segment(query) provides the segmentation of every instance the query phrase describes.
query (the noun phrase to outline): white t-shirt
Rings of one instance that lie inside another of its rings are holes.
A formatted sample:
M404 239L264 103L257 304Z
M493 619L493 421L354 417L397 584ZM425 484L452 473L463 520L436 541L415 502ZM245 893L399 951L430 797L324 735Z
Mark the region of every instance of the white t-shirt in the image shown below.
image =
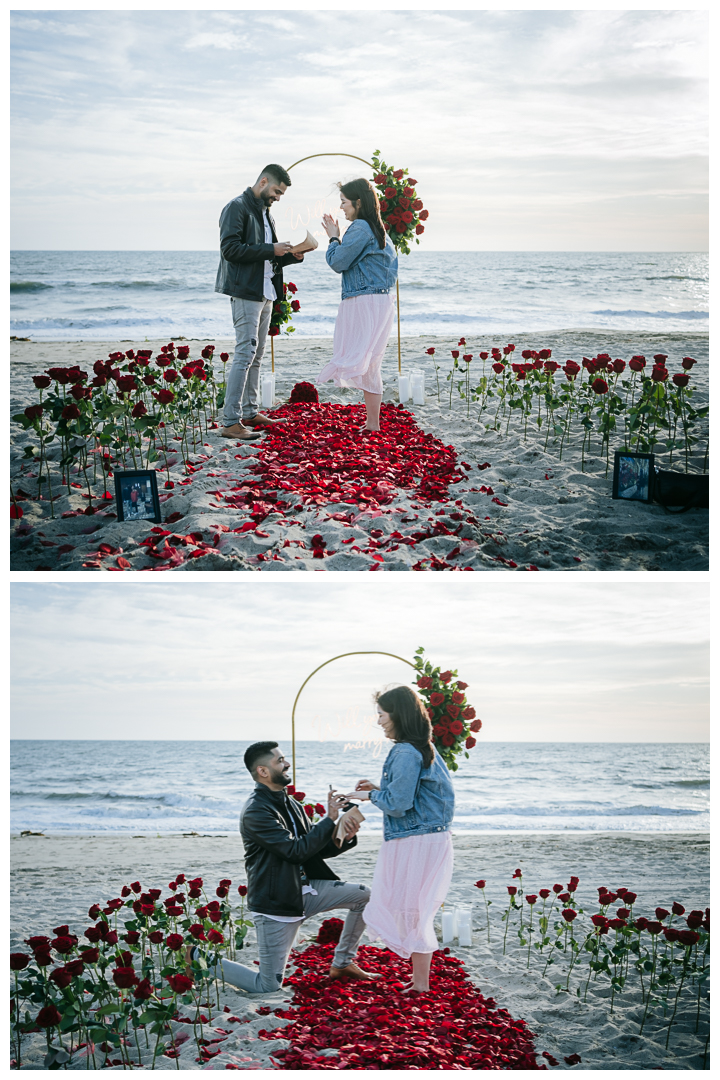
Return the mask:
M267 259L264 263L264 285L263 294L266 299L273 301L277 299L276 292L272 282L272 263ZM268 218L268 212L266 207L263 212L265 236L265 243L269 244L273 243L271 227Z
M304 921L305 916L293 917L285 917L263 914L265 913L251 912L251 917L256 917L259 915L272 920L288 923L299 921ZM317 895L317 891L310 886L307 885L302 887L302 895L310 894L313 895Z

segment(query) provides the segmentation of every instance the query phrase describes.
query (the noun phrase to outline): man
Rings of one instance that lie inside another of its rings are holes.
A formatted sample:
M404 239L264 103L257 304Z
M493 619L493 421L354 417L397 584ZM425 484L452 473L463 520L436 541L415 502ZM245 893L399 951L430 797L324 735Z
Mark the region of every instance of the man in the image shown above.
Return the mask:
M304 256L290 254L291 242L278 243L273 220L268 208L280 198L292 183L288 174L280 165L272 164L265 167L254 185L225 206L220 216L220 243L221 255L215 290L230 296L236 340L233 362L227 379L221 435L228 438L251 440L260 438L262 428L282 424L258 412L258 397L260 370L274 301L283 298L282 266L294 261L302 261Z
M248 908L253 918L258 938L259 968L250 968L232 961L221 960L222 974L227 982L249 993L268 993L280 989L289 954L301 923L313 915L338 908L347 908L348 912L329 972L330 979L374 979L379 977L365 972L353 962L359 940L365 928L362 913L370 897L370 889L363 885L343 882L325 865L324 861L357 846L357 826L350 818L345 822L348 838L338 848L332 837L343 801L331 792L326 817L312 827L302 807L287 795L290 765L274 741L253 743L245 752L244 761L255 782L255 789L241 811L240 829L244 845L248 890Z

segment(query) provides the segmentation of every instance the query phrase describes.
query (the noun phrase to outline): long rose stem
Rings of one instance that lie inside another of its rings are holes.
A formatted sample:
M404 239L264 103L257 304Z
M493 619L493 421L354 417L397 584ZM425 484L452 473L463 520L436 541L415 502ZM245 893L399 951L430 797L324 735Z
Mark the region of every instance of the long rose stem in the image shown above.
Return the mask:
M572 970L574 965L575 957L575 949L573 948L574 942L573 928L571 922L570 927L570 933L571 955L571 961L567 976L566 988L569 993L569 981Z
M542 932L540 943L540 953L542 954L544 948L543 941L546 932L546 928L542 929L542 921L545 915L545 910L547 898L543 898L543 906L540 915L539 919Z
M587 994L589 986L589 982L591 981L591 974L589 974L588 977L583 998L583 1002L586 1002ZM599 926L595 932L598 948L594 955L596 956L599 955L599 942L600 930Z
M643 1004L645 1001L645 996L644 983L642 971L642 965L641 962L638 966L638 970L640 979L641 987L641 1000Z
M158 1027L159 1029L157 1035L156 1042L153 1055L152 1066L152 1070L156 1069L155 1068L155 1063L161 1034L163 1029L163 1025L159 1022Z
M648 989L646 1004L640 1028L639 1034L642 1034L647 1014L651 999L655 972L656 956L656 939L654 934L652 940L652 968L650 982Z
M528 931L528 948L527 969L529 969L530 957L531 944L532 930L532 924L533 908L531 905L531 914L529 926Z
M17 1068L21 1069L21 1048L22 1034L20 1030L20 1002L19 993L18 974L16 970L14 973L15 985L15 1009L16 1031L17 1059Z
M505 954L506 946L506 941L507 933L509 925L510 917L510 912L514 906L513 899L511 896L511 903L506 912L506 925L504 937L503 942L503 955Z
M616 990L617 968L617 962L614 958L613 963L613 968L612 987L610 1009L610 1015L614 1015L614 1008L613 1010L615 992ZM616 929L615 934L615 953L617 949L618 931Z
M687 964L691 947L687 947L683 961L683 967L680 984L676 995L673 1013L668 1028L666 1043L666 1050L668 1050L670 1033L675 1017L677 1010L678 1002L687 970Z
M696 1018L695 1031L697 1033L699 1025L699 1015L700 1011L701 999L702 982L700 978L698 978L698 994ZM703 965L700 973L704 972L705 967L705 963L706 951L703 955Z
M555 941L552 945L546 961L546 964L544 968L542 973L542 977L544 977L551 959L552 953L557 944L560 939L558 936Z
M497 425L498 416L500 409L502 403L504 406L504 398L505 394L504 387L504 369L503 372L503 378L501 390L499 392L499 400L494 419L494 429Z

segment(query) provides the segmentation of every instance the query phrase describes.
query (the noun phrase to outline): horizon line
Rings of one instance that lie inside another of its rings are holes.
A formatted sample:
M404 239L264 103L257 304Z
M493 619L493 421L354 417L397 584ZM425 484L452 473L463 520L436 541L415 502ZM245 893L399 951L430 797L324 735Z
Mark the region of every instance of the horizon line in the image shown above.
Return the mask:
M709 254L709 247L705 249L619 249L615 248L603 249L536 249L530 248L516 249L431 249L428 253L432 254L441 253L481 253L485 254L506 253L572 254ZM194 248L125 248L64 248L60 249L50 248L11 248L9 253L22 252L65 252L69 253L88 252L116 253L121 252L134 253L161 252L202 252L216 254L218 249ZM420 252L411 251L410 254L416 254Z
M548 745L559 743L566 745L709 745L709 738L705 740L577 740L549 739L545 740L485 739L486 743L508 743ZM159 738L112 739L108 738L90 738L75 736L66 738L51 738L11 737L10 742L31 741L89 741L112 742L180 742L253 742L249 739L217 739ZM350 738L306 739L296 739L296 745L300 743L345 743L354 741Z

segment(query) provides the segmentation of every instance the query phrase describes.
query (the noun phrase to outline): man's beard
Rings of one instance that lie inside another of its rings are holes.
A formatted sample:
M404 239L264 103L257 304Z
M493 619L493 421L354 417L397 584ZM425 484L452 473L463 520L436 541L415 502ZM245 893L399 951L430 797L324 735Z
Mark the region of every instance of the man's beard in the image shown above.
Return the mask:
M284 786L290 785L291 781L290 776L281 771L278 771L274 773L272 778L274 783L281 784Z
M261 199L268 208L272 205L275 200L272 196L261 193Z

